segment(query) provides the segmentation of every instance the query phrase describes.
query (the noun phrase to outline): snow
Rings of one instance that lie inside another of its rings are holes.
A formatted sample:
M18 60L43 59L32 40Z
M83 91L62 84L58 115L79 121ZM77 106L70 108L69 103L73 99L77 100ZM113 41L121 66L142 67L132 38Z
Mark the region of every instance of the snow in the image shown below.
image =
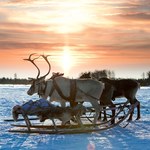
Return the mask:
M34 100L38 99L37 94L31 97L26 94L26 90L30 87L26 85L0 85L0 149L8 149L19 150L17 149L26 150L34 149L43 150L98 150L102 149L103 150L107 150L111 149L118 150L139 150L143 149L146 150L150 149L150 87L141 87L137 94L137 99L139 99L141 103L141 119L135 122L136 112L135 110L134 119L125 129L120 126L115 127L115 128L100 132L83 134L63 135L47 135L31 134L27 134L9 133L8 131L11 127L11 122L7 122L3 120L7 118L11 118L11 111L13 106L18 104L22 105L25 102L31 99Z

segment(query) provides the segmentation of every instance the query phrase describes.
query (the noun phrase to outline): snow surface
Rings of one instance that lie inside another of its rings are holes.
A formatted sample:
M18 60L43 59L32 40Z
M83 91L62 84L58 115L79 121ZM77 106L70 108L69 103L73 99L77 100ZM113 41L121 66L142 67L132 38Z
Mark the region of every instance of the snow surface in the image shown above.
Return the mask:
M11 113L12 107L18 104L22 105L25 102L31 99L34 100L38 99L37 95L31 97L26 94L26 92L29 86L21 85L0 85L0 149L28 150L32 149L45 150L98 150L107 150L111 149L118 150L150 150L150 87L143 87L138 91L137 95L137 99L139 99L141 103L141 116L142 118L138 121L132 121L125 129L120 126L101 132L84 134L64 135L49 135L27 134L9 133L8 131L11 127L11 122L7 122L3 120L7 118L11 118ZM135 119L136 115L136 110L133 118Z

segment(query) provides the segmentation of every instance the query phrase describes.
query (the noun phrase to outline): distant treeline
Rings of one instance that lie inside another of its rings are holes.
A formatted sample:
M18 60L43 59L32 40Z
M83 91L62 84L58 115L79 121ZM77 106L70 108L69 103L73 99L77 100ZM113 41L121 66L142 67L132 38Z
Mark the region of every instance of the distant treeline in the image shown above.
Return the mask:
M0 84L29 84L29 80L25 79L14 79L8 78L2 77L4 78L0 78Z
M79 78L87 78L91 77L96 79L100 79L101 77L105 77L109 78L116 79L115 76L115 75L114 71L106 70L95 70L94 72L88 71L90 72L82 72L79 76ZM2 77L4 78L0 78L0 84L30 84L30 80L26 79L22 79L14 78L15 79L8 78ZM142 86L150 86L150 70L149 72L145 73L147 74L143 73L143 78L139 79L134 79L137 80L141 85Z
M90 72L82 72L79 77L80 78L87 78L91 77L96 79L98 80L103 77L109 78L112 79L116 79L115 77L115 73L114 71L106 70L95 70L94 72L88 71ZM142 74L142 78L140 79L134 79L137 80L140 84L142 86L150 86L150 71L146 73L144 73Z
M140 79L136 80L140 83L141 86L150 86L150 78L146 78L148 79Z

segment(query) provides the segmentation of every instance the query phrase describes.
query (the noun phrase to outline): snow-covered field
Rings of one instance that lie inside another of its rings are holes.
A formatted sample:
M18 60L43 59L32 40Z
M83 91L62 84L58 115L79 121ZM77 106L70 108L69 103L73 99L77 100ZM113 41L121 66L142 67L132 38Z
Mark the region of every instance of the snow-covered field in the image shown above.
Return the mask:
M0 85L0 149L13 149L20 150L18 149L24 150L28 149L28 150L32 149L45 150L88 150L86 149L94 150L92 149L101 150L105 149L124 150L150 150L150 87L141 87L137 94L137 99L139 99L141 103L141 116L142 118L138 121L133 121L125 128L118 126L112 129L107 130L102 132L83 134L65 135L47 135L29 134L25 134L9 133L8 131L11 127L11 122L7 122L3 120L11 117L11 110L14 105L18 104L22 105L22 103L32 98L26 94L26 92L29 86L19 85ZM32 99L39 99L35 94Z

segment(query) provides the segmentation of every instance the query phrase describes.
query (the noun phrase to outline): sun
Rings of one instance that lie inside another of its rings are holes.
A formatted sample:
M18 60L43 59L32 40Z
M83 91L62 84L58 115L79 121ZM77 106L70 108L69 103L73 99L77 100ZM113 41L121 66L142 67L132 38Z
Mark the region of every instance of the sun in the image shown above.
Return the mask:
M73 65L73 58L70 48L68 46L64 46L66 47L63 47L62 60L61 64L62 62L64 72L67 77L69 74L70 69Z

